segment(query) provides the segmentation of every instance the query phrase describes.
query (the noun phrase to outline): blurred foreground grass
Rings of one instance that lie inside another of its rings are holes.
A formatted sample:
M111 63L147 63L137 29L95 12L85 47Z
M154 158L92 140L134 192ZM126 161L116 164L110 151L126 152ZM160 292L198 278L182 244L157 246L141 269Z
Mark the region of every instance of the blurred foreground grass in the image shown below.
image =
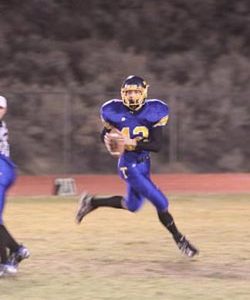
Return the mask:
M159 223L154 208L147 203L138 214L133 214L125 211L105 208L99 209L86 217L80 226L74 224L74 216L77 204L77 198L9 198L5 214L6 225L16 238L31 249L32 256L21 264L17 276L0 278L0 300L58 300L72 300L127 299L131 300L150 299L189 300L200 299L204 300L223 299L246 300L250 299L250 236L249 227L250 195L244 195L203 195L185 196L171 195L170 200L170 209L180 229L201 251L197 258L191 259L182 256L170 236Z

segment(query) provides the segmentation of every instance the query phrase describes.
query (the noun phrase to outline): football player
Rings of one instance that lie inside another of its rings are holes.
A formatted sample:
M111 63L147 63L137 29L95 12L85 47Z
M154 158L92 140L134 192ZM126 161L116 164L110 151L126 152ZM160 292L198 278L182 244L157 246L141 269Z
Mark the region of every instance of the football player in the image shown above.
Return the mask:
M7 111L7 101L5 97L0 96L0 176L0 241L0 276L8 273L13 274L17 272L17 268L20 261L24 259L29 257L29 252L27 248L17 242L12 236L9 232L4 224L3 219L3 212L6 199L6 192L11 186L14 182L16 177L16 168L9 155L8 130L6 126L6 123L2 120Z
M192 257L198 254L198 249L188 241L188 239L179 231L169 210L169 202L167 198L157 186L152 181L150 177L150 152L158 152L162 146L163 136L163 127L168 123L169 111L168 107L163 101L156 99L147 99L148 85L143 78L137 76L131 75L123 83L121 89L121 99L114 99L104 103L101 109L101 116L104 126L101 136L109 152L113 155L119 156L118 165L118 171L121 178L126 182L127 188L127 192L126 196L120 196L104 197L96 196L85 193L81 196L76 216L76 222L80 223L87 214L100 207L111 207L128 210L132 212L139 210L146 198L153 204L156 209L159 220L162 224L171 234L179 249L188 257ZM117 135L117 142L113 139Z

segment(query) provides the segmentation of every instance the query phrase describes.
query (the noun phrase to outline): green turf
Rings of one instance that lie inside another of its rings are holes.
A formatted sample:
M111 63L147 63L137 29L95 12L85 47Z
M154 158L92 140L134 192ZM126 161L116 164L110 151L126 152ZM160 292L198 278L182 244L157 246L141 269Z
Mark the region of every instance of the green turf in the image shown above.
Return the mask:
M30 258L20 264L19 272L16 276L0 278L0 300L55 300L59 299L72 300L126 299L131 300L150 299L189 300L210 300L217 299L250 300L250 236L249 227L250 195L200 195L188 196L172 195L170 209L179 227L200 249L200 255L195 260L181 256L170 236L159 223L153 207L149 204L145 205L139 213L134 214L120 210L103 208L91 213L79 227L74 222L77 198L10 198L6 206L5 219L7 226L17 239L29 247L32 253Z

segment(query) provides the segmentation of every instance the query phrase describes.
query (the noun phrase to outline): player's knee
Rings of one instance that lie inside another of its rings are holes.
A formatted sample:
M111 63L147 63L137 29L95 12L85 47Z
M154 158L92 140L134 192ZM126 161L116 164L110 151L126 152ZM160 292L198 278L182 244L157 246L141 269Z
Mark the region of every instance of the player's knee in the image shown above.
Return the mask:
M129 207L128 210L133 213L137 212L139 209L138 207Z
M6 176L7 177L1 177L0 180L0 188L3 189L8 189L14 182L14 177L10 177Z
M127 209L131 212L137 212L140 208L141 207L141 203L126 203Z

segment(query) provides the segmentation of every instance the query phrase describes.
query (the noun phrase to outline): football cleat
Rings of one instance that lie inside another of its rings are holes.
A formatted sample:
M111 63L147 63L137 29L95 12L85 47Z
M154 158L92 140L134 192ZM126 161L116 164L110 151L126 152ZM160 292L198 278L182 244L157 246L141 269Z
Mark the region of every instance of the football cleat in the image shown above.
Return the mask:
M189 257L192 257L199 254L199 253L198 249L193 246L185 237L186 236L182 236L180 240L177 243L178 248L182 251L181 252Z
M6 264L0 264L0 277L6 275L13 275L17 273L17 268L14 266L8 263Z
M17 267L12 265L8 263L3 265L4 267L4 274L7 274L12 275L17 273Z
M17 268L20 262L25 259L29 258L30 254L29 250L24 246L22 244L17 251L12 253L9 258L8 263L8 265L12 266L16 268Z
M87 193L83 193L80 198L79 200L79 204L76 215L76 223L80 224L83 218L88 214L95 209L96 209L92 204L91 202L94 196Z

